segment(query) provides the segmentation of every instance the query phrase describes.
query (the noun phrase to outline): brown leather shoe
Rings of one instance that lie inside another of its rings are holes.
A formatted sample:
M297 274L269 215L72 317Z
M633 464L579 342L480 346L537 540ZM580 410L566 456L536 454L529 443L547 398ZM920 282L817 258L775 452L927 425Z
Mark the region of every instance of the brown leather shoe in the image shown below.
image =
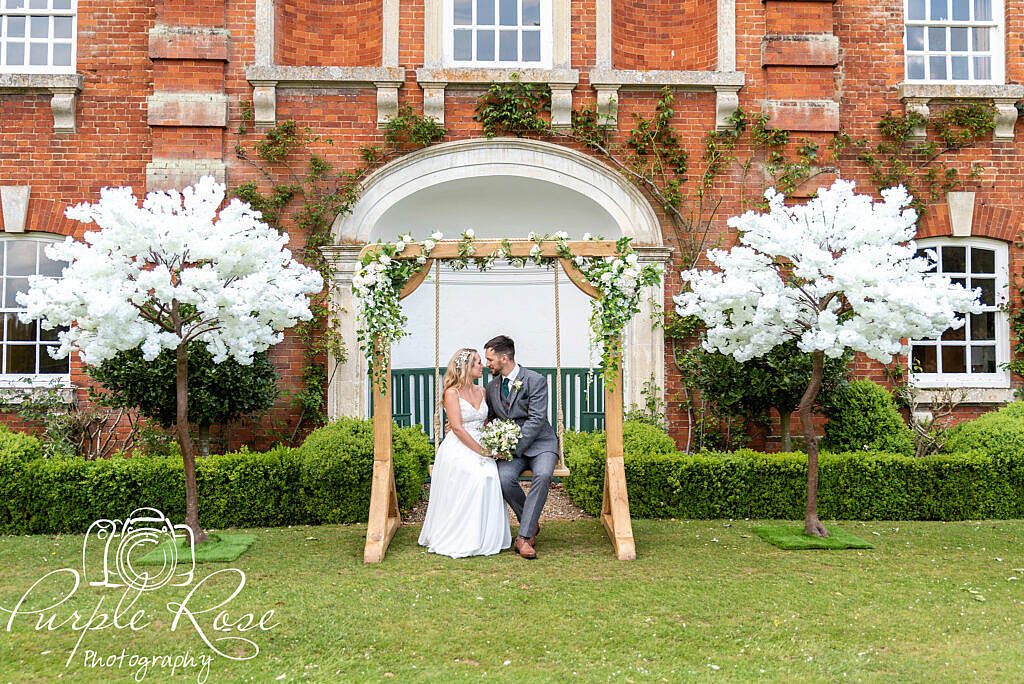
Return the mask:
M521 537L517 537L514 543L514 547L517 553L524 558L529 559L534 559L538 556L527 538Z

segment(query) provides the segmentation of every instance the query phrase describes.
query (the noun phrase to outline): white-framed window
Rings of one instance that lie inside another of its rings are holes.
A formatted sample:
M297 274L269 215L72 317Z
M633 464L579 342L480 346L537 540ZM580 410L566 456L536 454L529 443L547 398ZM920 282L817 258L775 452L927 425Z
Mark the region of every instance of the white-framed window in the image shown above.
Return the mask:
M77 0L0 0L0 73L74 73L76 64Z
M2 285L0 295L0 315L2 319L2 353L0 357L0 383L7 385L22 384L26 381L52 381L69 378L69 359L52 359L47 350L57 344L58 329L42 330L37 320L25 325L18 320L17 313L25 309L15 301L17 293L28 289L29 276L36 274L59 278L65 263L49 260L44 251L45 246L56 241L53 237L26 234L17 236L4 236L0 241L0 254L2 258Z
M552 0L444 0L444 63L450 67L502 67L551 68L552 58Z
M1009 321L1004 306L1008 297L1008 252L1006 244L995 240L977 239L934 238L918 241L919 254L927 250L933 251L938 263L935 268L969 289L980 288L983 313L965 315L967 319L963 327L948 330L937 338L911 341L910 367L915 385L922 387L1009 387L1009 372L1004 368L1009 359Z
M907 81L935 83L969 83L1004 84L1004 12L1002 0L905 0L905 75Z

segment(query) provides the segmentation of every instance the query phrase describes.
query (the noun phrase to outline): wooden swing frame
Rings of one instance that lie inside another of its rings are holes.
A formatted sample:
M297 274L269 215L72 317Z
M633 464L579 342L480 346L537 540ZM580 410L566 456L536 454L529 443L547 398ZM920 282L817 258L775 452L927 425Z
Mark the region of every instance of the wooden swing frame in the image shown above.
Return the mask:
M364 564L381 562L394 535L401 523L392 456L392 411L390 349L375 340L375 356L385 364L379 376L385 385L382 389L377 378L372 379L374 423L374 457L369 515L364 552ZM615 342L614 354L617 361L618 376L605 383L606 465L600 518L619 560L635 560L636 556L625 476L623 450L623 400L621 338ZM464 257L458 240L438 241L420 270L406 283L399 295L400 300L408 297L424 282L435 260L456 260ZM502 252L506 258L529 258L536 242L521 240L474 240L472 258L486 258ZM559 256L559 244L546 240L540 244L540 256L554 258L576 287L592 298L600 298L601 294L576 267L571 259ZM615 241L568 241L569 251L576 257L615 257L618 253ZM424 255L420 244L410 244L394 259L413 260ZM380 252L380 244L370 244L363 248L359 257Z

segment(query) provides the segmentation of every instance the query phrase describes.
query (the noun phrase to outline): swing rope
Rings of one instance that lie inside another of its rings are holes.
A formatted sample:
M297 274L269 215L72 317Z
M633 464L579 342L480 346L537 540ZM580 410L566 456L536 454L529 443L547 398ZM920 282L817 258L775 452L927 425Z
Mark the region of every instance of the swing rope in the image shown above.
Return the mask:
M562 379L561 364L560 322L559 277L560 264L557 260L554 265L554 299L556 362L556 405L558 452L558 470L565 470L563 442L564 428Z
M439 366L439 341L440 335L439 331L440 321L440 260L435 258L435 379L435 396L434 427L434 439L435 459L440 442L440 432L442 428L440 423L441 405L442 398L441 393L440 375Z

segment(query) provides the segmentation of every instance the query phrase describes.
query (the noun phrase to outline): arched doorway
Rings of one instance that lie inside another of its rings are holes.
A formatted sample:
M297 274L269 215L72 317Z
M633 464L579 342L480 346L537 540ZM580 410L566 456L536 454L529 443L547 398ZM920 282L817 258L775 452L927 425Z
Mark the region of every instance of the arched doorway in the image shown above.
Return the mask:
M336 219L333 229L336 244L323 250L335 265L334 311L348 345L349 358L331 374L328 392L328 416L369 415L365 360L357 347L350 285L357 255L364 244L408 232L420 239L439 229L450 238L471 227L479 237L526 237L529 232L551 233L563 229L576 239L588 232L610 239L629 235L644 260L667 262L668 255L655 214L640 192L613 170L578 152L546 142L509 138L458 140L422 149L387 164L369 176L351 212ZM507 274L500 268L486 273L441 271L448 311L442 311L442 365L457 344L481 348L491 328L520 340L518 356L525 366L540 367L553 362L551 273L542 269ZM625 341L625 405L640 403L642 386L649 380L664 388L664 339L652 320L664 299L663 285L644 299L644 308L627 329ZM433 287L423 287L404 304L412 335L394 348L392 359L394 369L433 366ZM566 283L562 289L563 354L586 366L588 301ZM489 300L504 300L497 313L487 306ZM478 311L477 317L460 315L471 309ZM461 311L451 303L464 301Z

